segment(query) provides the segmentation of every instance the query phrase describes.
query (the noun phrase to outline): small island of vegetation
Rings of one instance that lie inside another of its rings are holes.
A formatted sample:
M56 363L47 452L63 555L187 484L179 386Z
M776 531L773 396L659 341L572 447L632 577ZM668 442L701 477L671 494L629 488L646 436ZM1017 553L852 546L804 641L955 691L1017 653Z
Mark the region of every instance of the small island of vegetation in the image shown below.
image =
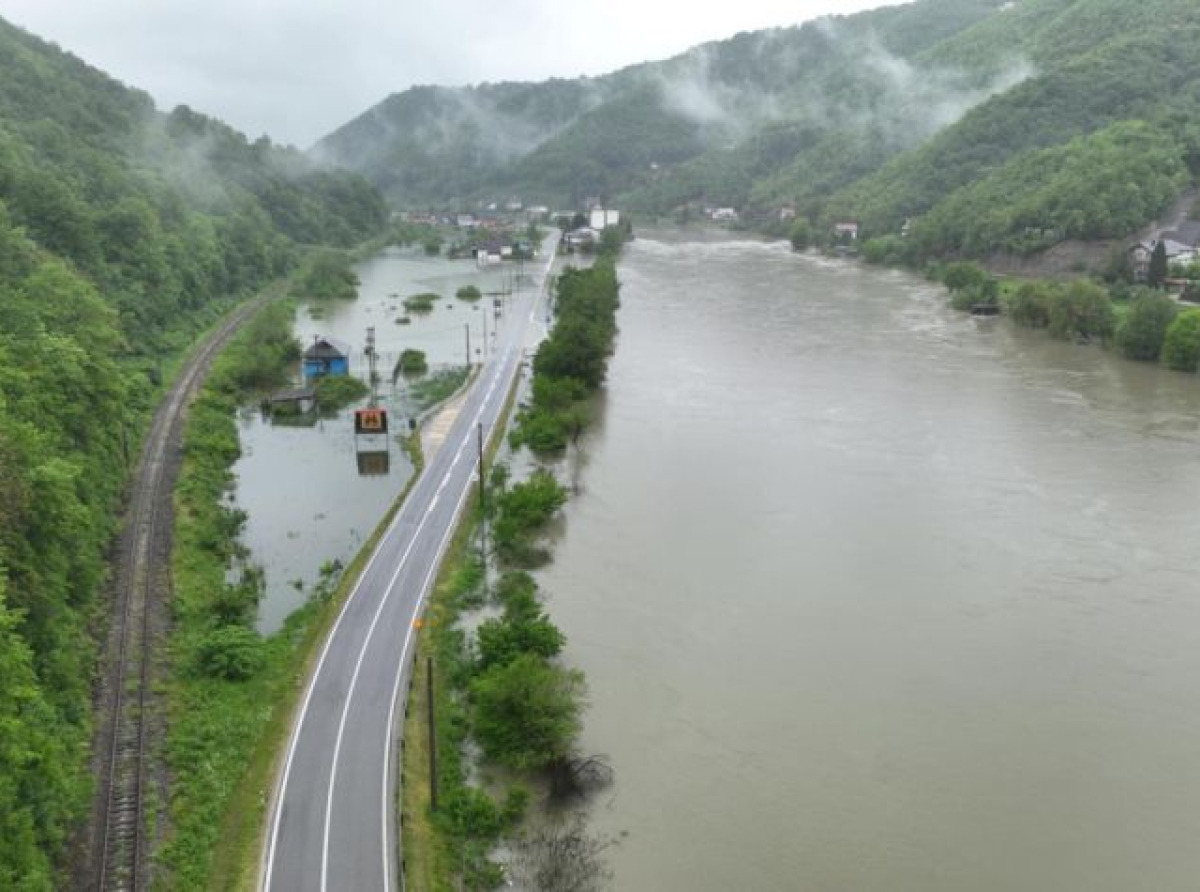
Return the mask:
M424 314L432 311L437 301L441 299L439 294L429 292L425 292L412 295L404 299L403 304L404 308L411 313Z

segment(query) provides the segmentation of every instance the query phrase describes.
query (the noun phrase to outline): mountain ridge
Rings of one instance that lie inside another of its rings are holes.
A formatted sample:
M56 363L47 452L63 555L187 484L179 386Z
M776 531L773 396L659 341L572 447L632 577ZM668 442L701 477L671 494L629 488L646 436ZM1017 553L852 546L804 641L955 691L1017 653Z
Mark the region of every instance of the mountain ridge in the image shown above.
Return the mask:
M667 60L629 67L588 81L590 101L574 109L559 106L559 125L523 153L495 155L457 177L453 155L430 150L418 164L402 145L370 149L386 157L391 170L405 170L402 189L370 166L348 165L379 185L394 204L410 207L458 204L515 197L532 204L579 204L592 196L648 216L699 214L706 206L729 206L767 227L788 206L822 232L840 217L860 220L863 235L882 238L898 237L908 221L920 238L890 253L913 260L941 254L980 256L989 253L1042 251L1059 238L1103 238L1130 224L1116 197L1122 169L1145 176L1128 128L1106 142L1082 139L1126 122L1141 122L1170 135L1169 156L1184 162L1189 179L1200 171L1196 164L1194 122L1200 118L1200 90L1188 73L1200 69L1200 7L1188 0L1148 0L1135 6L1118 0L923 0L705 43ZM1045 199L1063 168L1030 173L1030 160L1038 151L1071 146L1071 151L1100 151L1109 159L1104 178L1092 176L1090 189L1106 197L1085 223ZM957 193L1007 168L1007 185L1015 191L999 198L994 193L987 214L1006 214L1010 225L985 227L969 239L945 238L944 227L971 229L972 222L947 210L971 204ZM342 147L362 135L354 120L319 143L323 158L348 161ZM537 84L516 85L531 108L543 101ZM482 131L470 137L477 158L488 159ZM1163 178L1151 171L1146 193L1158 197ZM1137 202L1139 214L1153 214L1148 202ZM404 120L388 119L388 127L404 130Z

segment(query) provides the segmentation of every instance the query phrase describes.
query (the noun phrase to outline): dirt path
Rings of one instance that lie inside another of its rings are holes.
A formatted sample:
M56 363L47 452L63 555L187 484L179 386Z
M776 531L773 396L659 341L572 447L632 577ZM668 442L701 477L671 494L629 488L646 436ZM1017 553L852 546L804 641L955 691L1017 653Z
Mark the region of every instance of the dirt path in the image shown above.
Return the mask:
M450 429L457 418L469 392L469 387L466 387L436 410L433 415L421 425L421 441L423 453L427 462L432 460L437 451L444 442Z

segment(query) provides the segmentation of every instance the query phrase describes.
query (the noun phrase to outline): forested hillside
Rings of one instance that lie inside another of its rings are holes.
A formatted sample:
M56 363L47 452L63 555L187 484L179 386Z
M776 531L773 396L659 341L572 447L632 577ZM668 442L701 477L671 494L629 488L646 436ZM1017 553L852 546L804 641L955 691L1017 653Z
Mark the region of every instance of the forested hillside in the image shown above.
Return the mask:
M612 196L635 188L661 191L657 205L699 196L698 190L729 190L729 177L743 176L742 185L789 162L829 131L878 134L886 123L888 140L883 157L934 125L929 110L953 112L966 95L986 88L991 72L960 78L957 72L940 72L920 90L919 102L895 101L895 67L993 13L1003 0L925 0L911 7L897 7L790 28L740 34L728 40L703 45L668 61L637 65L603 77L530 84L501 84L462 89L414 88L391 97L317 143L315 154L362 172L399 204L414 205L509 193L548 203L576 201L590 195ZM673 182L675 167L693 160L701 162L684 173L680 185ZM864 129L863 119L879 114L887 121Z
M933 139L835 195L819 209L827 215L850 214L859 218L870 236L896 232L905 218L929 214L931 219L914 221L920 237L912 250L925 254L948 252L977 256L1000 250L1035 251L1063 238L1091 238L1125 234L1151 219L1188 177L1200 173L1200 86L1192 74L1200 64L1200 6L1183 0L1162 0L1134 6L1113 0L1026 0L997 21L988 22L937 49L939 60L981 58L1005 47L1024 53L1037 73L1005 93L987 100Z
M531 109L556 97L554 127L525 130L526 152L515 150L446 191L438 178L463 166L448 154L426 161L388 141L388 133L412 132L404 112L410 93L400 94L321 142L322 153L347 161L407 205L517 196L529 203L575 202L592 195L647 214L690 214L706 206L735 206L745 219L767 223L790 205L820 233L841 217L859 220L865 237L886 239L886 251L898 259L1038 252L1062 240L1125 236L1147 223L1200 169L1200 5L1191 0L993 0L917 0L909 4L731 38L697 48L669 61L639 65L603 78L543 85L504 85ZM408 164L407 185L399 186L369 159L382 156L376 138L395 150L389 161ZM461 102L484 102L489 88L443 92ZM493 102L491 124L501 132L507 117ZM898 242L906 220L914 237Z
M221 308L293 266L304 243L351 244L380 229L386 213L378 193L357 177L316 169L305 157L262 141L252 142L218 122L184 109L161 115L145 94L127 88L69 55L0 20L0 889L43 889L62 885L53 872L66 836L87 802L91 683L104 610L105 557L121 490L156 393L160 371Z

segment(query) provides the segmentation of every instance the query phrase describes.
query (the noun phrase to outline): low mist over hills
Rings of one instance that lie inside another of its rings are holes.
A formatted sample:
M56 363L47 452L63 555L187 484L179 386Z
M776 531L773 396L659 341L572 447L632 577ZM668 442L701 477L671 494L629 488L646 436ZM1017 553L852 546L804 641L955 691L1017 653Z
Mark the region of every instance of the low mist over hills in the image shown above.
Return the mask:
M318 142L314 153L364 174L398 205L411 207L516 197L528 203L571 205L593 195L648 214L685 214L705 206L734 206L745 216L766 220L787 205L819 226L843 216L859 219L866 237L898 235L907 220L913 237L905 252L979 255L993 251L1031 252L1063 239L1123 235L1147 220L1197 171L1200 45L1200 5L1187 0L919 0L911 4L734 37L696 48L668 61L638 65L603 77L450 89L421 86L395 95Z
M934 0L918 22L902 8L810 23L802 27L740 34L729 40L702 45L668 61L637 65L603 77L528 84L488 84L467 88L416 87L391 97L316 144L315 154L366 174L399 203L437 201L504 188L526 192L542 201L563 201L655 184L684 162L765 140L783 162L807 130L853 125L865 116L879 117L893 139L903 141L929 129L936 114L951 114L979 88L978 80L940 71L920 91L932 107L887 102L894 84L905 82L913 56L992 13L996 0Z

